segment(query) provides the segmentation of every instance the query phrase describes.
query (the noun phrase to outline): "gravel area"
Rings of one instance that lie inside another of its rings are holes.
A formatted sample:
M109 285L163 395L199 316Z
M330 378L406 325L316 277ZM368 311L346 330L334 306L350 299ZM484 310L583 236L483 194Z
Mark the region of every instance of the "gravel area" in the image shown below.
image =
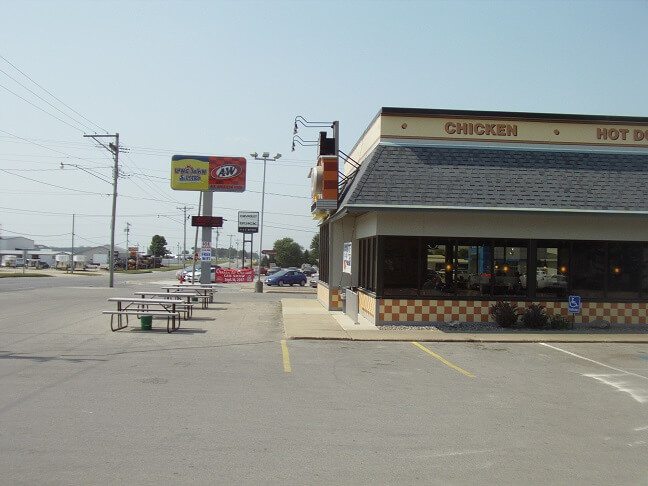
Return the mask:
M453 321L454 322L434 323L423 323L420 325L387 325L377 326L381 330L415 330L440 331L446 333L518 333L541 332L545 333L549 332L554 333L605 333L616 334L620 333L643 334L648 333L648 324L611 324L605 321L597 321L587 324L575 323L574 329L549 331L521 328L505 328L501 327L495 323L477 323Z

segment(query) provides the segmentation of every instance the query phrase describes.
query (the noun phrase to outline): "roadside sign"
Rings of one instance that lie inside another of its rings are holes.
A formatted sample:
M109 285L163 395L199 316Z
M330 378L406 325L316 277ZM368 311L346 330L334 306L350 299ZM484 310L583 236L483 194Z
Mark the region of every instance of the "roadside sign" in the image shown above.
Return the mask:
M238 214L238 233L257 233L259 230L259 212L239 211Z
M211 241L204 241L202 242L201 255L201 261L204 262L210 262L211 260Z
M191 221L191 225L195 227L223 227L223 217L205 216L192 216Z
M581 297L579 296L571 296L571 294L568 298L568 312L571 314L579 314L581 310Z
M173 155L171 167L171 188L175 190L205 191L218 192L244 192L246 185L246 159L242 157L226 157L179 155Z
M265 255L276 255L277 253L277 251L275 250L262 250L261 253Z

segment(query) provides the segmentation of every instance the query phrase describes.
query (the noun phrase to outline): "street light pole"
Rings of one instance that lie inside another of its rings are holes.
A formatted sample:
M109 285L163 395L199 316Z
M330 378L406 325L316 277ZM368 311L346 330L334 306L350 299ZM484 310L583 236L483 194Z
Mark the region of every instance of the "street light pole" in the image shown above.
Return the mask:
M263 248L262 241L263 243L263 233L264 211L265 190L266 176L266 164L268 160L275 161L283 156L278 152L274 157L269 157L269 152L265 152L259 157L257 152L250 154L255 160L263 160L264 164L263 176L262 195L261 217L260 226L259 251L258 270L257 274L258 274L257 282L255 284L255 293L263 293L263 285L260 278L261 276L261 256Z

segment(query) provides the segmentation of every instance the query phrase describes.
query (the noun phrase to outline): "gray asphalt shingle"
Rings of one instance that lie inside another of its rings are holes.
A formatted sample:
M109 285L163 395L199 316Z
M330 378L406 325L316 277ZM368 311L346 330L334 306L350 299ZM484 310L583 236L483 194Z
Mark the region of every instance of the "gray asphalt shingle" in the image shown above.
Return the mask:
M469 148L422 147L379 145L364 163L342 205L410 206L519 208L556 210L648 211L648 154L624 153Z

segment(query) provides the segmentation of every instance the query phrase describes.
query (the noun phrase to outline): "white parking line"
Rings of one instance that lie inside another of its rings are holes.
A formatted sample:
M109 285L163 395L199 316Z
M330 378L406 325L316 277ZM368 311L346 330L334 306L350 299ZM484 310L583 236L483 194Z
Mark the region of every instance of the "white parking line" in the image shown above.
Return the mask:
M644 380L648 381L648 377L631 372L618 368L610 366L605 364L568 351L562 349L552 345L545 343L538 343L544 346L551 348L569 355L585 360L603 367L629 375L637 377Z
M648 388L642 383L635 381L635 383L632 382L634 378L648 381L648 377L607 365L598 361L564 350L555 346L544 343L539 343L542 345L575 357L618 372L615 374L583 374L583 376L594 379L598 381L614 388L619 391L629 394L636 401L643 404L648 402Z

